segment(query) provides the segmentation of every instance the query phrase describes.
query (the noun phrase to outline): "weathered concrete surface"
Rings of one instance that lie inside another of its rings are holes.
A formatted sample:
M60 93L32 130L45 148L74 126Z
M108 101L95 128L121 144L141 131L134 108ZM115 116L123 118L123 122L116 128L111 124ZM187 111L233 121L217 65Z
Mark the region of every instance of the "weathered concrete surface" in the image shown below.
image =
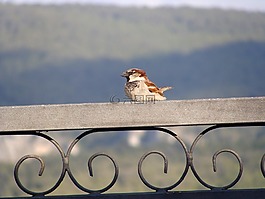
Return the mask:
M186 125L201 125L231 123L242 123L265 122L265 97L258 97L254 98L238 98L216 99L189 100L169 101L165 101L153 103L137 104L125 103L98 103L47 105L23 106L14 106L0 107L0 131L4 132L13 131L40 130L60 130L81 129L105 127L121 127L144 126L163 126Z

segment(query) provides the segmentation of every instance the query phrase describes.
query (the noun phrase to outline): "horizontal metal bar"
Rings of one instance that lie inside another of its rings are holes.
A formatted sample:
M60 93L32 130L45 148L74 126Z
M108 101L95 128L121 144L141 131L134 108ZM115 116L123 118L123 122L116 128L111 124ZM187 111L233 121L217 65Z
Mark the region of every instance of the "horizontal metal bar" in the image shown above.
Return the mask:
M95 128L126 127L143 126L168 126L191 125L200 125L246 123L254 123L265 122L265 97L255 97L253 98L235 98L213 99L187 100L162 101L138 103L123 102L115 103L95 103L73 104L47 105L21 106L12 106L0 107L0 132L39 130L69 130Z
M63 198L76 199L138 199L136 198L143 199L177 199L175 198L182 199L194 199L192 198L201 199L222 199L226 198L233 199L244 198L248 199L251 198L260 199L264 199L265 195L265 189L248 189L242 190L230 190L224 191L220 190L204 191L180 191L161 193L154 192L142 193L132 193L110 194L100 194L78 195L70 195L58 196L54 196L36 197L40 199L42 198L49 199L59 199ZM22 199L27 199L30 197L17 197L15 198Z

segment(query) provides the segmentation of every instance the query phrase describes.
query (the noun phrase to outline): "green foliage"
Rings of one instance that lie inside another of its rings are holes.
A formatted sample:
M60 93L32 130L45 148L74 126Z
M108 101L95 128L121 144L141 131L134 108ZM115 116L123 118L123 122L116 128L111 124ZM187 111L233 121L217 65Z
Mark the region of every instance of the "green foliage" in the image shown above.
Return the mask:
M0 22L1 29L0 48L0 52L11 51L18 49L28 49L47 53L52 60L57 59L73 59L80 58L86 59L111 58L115 58L126 60L141 56L146 56L160 53L177 52L184 53L211 46L230 42L251 40L256 41L265 41L265 14L218 10L218 9L209 10L186 8L159 8L155 9L141 8L126 8L91 6L72 6L68 5L62 6L32 6L27 5L21 6L6 5L2 4L0 8L1 17Z

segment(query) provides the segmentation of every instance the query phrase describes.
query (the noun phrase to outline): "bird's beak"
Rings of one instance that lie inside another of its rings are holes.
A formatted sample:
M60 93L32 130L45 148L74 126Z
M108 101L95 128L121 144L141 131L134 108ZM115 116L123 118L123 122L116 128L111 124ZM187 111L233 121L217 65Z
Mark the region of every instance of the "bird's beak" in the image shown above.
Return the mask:
M123 77L128 77L128 73L126 72L124 72L120 75Z

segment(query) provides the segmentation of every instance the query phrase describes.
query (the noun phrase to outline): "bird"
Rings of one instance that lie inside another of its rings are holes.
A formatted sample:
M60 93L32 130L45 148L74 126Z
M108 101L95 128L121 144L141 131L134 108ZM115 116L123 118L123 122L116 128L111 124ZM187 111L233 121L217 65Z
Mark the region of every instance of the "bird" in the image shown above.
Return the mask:
M164 96L164 92L173 88L169 86L163 87L157 87L148 77L143 69L133 68L132 68L125 71L121 74L121 76L126 78L126 81L124 89L125 93L130 99L135 100L137 101L137 97L143 98L141 99L146 101L148 96L149 98L153 95L154 100L166 100L166 97Z

